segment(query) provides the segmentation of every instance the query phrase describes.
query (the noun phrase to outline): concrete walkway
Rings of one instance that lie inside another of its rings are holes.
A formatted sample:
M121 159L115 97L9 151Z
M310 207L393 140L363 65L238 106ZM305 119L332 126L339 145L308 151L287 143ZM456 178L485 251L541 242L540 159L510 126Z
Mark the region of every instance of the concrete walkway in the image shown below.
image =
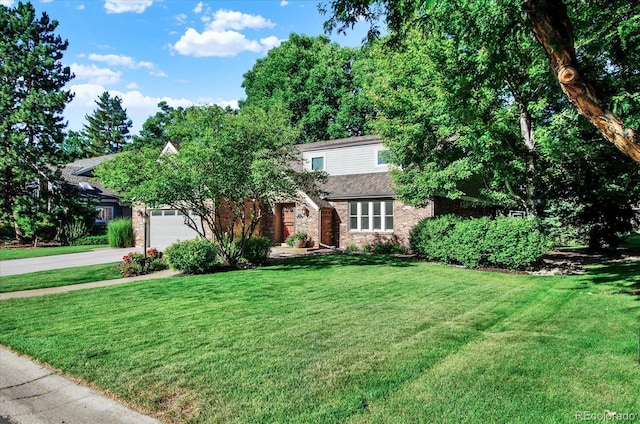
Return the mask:
M72 285L38 289L1 293L0 294L0 301L9 299L29 297L48 295L86 289L104 287L129 283L137 281L154 279L171 277L179 274L179 272L168 269L167 270L156 272L150 274L134 277L122 278Z
M35 363L8 350L0 347L0 423L25 424L159 424L160 421L130 409L103 395L87 387L78 384L60 375L56 371Z
M0 276L7 276L47 270L60 269L64 268L102 264L121 261L123 256L133 251L142 252L142 248L98 248L88 252L58 255L34 258L0 261Z

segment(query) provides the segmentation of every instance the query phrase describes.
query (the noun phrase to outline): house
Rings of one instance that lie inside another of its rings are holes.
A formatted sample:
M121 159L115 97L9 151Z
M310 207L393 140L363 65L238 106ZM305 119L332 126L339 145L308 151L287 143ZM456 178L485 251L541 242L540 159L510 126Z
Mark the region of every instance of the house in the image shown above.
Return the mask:
M270 238L277 244L284 242L288 236L301 232L307 233L310 241L308 247L333 247L346 248L351 245L362 247L383 242L393 242L408 246L411 230L420 219L452 213L467 215L478 215L481 211L465 206L463 202L437 197L428 202L426 207L413 207L396 199L385 155L387 150L378 136L362 136L298 145L305 169L325 171L328 175L327 181L321 188L325 195L315 196L300 192L297 199L277 204L262 220L261 234ZM184 217L180 211L168 208L159 208L147 211L149 217L147 237L148 245L163 248L177 240L184 240L196 237L196 232L184 225ZM144 236L143 211L133 212L133 220L137 243L142 246ZM168 146L164 149L173 153L177 151L174 146Z
M94 180L93 169L105 161L110 159L115 155L105 155L103 156L81 159L68 164L61 168L61 181L75 189L79 198L91 199L95 204L95 224L105 224L117 218L131 218L132 210L130 204L123 202L119 196L109 188L104 188L99 181Z

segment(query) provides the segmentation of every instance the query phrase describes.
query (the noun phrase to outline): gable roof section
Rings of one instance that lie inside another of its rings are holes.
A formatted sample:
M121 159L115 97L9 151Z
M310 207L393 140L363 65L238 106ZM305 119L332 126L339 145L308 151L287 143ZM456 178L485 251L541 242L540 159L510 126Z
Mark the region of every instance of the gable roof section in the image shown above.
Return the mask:
M343 147L358 145L377 144L382 142L382 139L376 135L369 135L365 136L361 136L339 139L323 141L297 145L301 152L323 150L330 148Z
M109 188L103 187L101 182L93 179L93 169L101 163L114 157L116 155L112 154L97 157L82 159L68 164L60 168L62 181L78 190L80 193L84 193L91 196L97 196L101 198L106 198L119 199L119 195ZM81 186L81 182L89 183L93 190L87 190Z

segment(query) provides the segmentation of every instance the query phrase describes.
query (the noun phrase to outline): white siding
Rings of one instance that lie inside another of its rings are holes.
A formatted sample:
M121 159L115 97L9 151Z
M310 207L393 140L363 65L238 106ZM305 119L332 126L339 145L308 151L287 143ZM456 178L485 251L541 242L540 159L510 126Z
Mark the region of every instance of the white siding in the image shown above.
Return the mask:
M371 173L388 171L388 165L377 165L377 152L386 149L381 143L375 144L367 144L359 146L334 147L320 150L302 152L305 163L305 169L310 169L311 159L314 157L324 156L325 160L325 171L332 175L347 175Z

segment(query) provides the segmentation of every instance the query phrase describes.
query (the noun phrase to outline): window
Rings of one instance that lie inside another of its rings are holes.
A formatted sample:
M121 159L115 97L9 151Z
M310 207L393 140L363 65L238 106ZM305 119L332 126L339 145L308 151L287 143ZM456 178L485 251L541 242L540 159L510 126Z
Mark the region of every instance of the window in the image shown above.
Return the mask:
M105 222L112 221L114 218L114 207L110 206L99 206L95 208L96 214L96 222Z
M377 165L387 165L389 162L389 158L390 154L389 150L384 149L386 150L378 150L376 151L376 155Z
M393 201L359 201L349 203L349 223L351 231L377 231L381 232L393 230Z
M324 158L325 157L322 156L318 157L313 157L311 160L311 169L315 171L317 170L320 171L324 170Z

